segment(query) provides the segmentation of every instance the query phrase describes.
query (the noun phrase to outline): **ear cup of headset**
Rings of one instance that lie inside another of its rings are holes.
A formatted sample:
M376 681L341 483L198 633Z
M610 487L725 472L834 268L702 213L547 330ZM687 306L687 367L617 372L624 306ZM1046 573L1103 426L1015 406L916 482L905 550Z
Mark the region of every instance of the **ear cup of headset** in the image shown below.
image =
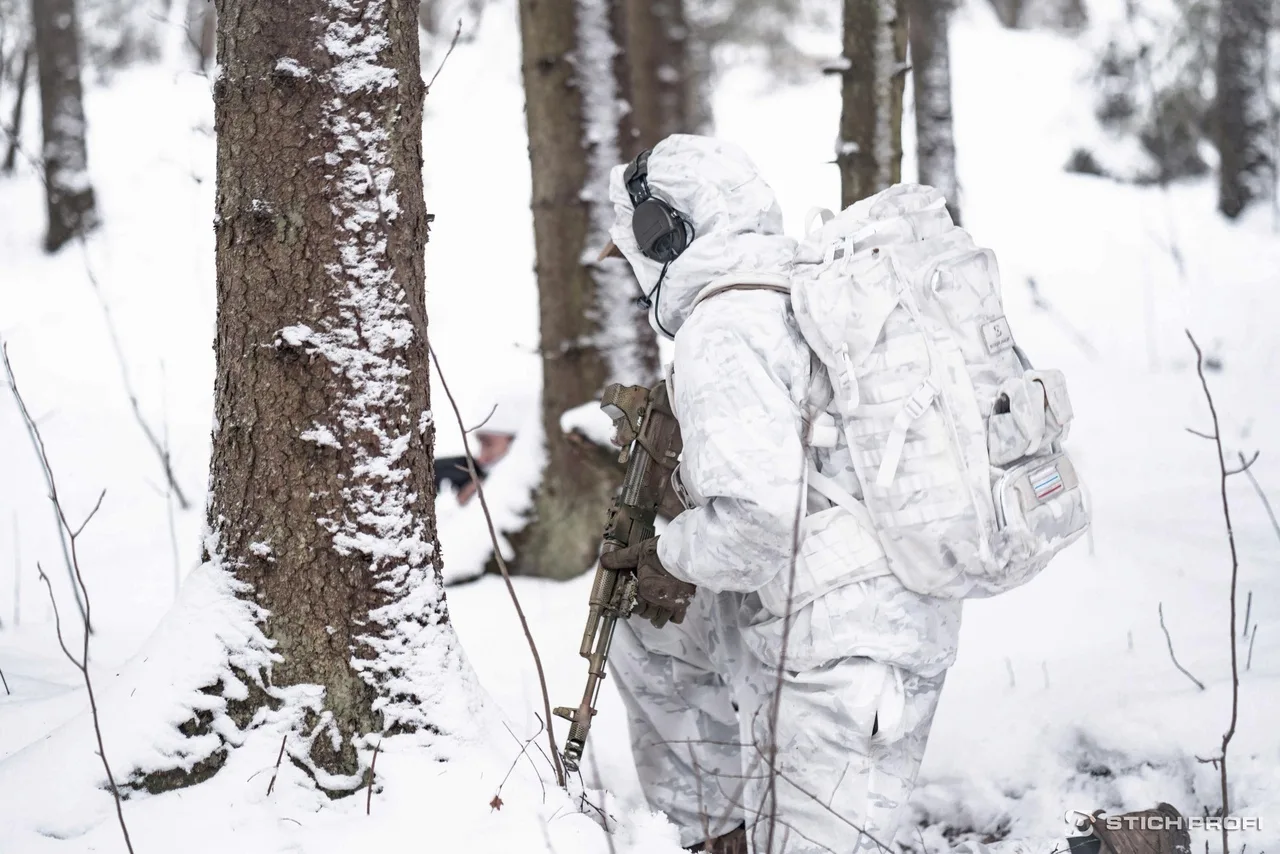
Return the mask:
M649 197L635 207L632 220L633 233L642 255L660 263L671 263L687 248L689 241L689 230L683 218L660 199Z

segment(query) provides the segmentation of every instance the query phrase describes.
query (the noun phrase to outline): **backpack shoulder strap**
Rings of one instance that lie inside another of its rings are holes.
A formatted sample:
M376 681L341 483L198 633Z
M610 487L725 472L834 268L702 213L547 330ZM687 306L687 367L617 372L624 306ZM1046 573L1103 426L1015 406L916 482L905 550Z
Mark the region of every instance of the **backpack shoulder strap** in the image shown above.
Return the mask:
M717 278L704 287L695 298L693 307L714 296L734 290L771 290L791 296L790 280L787 276L779 273L750 272L730 274Z

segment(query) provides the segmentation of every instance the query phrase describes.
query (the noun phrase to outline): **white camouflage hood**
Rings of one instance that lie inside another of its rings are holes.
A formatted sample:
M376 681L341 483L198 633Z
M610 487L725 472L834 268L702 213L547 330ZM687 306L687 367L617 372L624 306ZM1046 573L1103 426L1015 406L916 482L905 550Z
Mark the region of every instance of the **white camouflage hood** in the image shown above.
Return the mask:
M700 290L727 277L758 273L789 276L797 242L782 235L782 213L774 193L745 153L735 145L709 137L677 134L668 137L654 147L648 161L648 182L652 194L668 203L694 227L695 238L686 250L670 265L649 311L650 325L659 333L673 336L689 315ZM646 294L652 291L658 282L663 265L644 257L639 250L631 226L633 207L623 181L626 163L611 170L609 192L616 216L609 235L631 265Z

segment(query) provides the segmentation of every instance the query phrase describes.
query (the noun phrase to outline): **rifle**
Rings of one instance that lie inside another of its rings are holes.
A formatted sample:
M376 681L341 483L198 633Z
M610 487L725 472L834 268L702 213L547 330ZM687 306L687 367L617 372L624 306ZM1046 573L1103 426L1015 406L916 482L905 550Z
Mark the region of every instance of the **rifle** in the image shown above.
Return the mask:
M627 465L622 485L614 498L603 533L602 553L624 548L655 536L655 516L663 505L682 446L680 428L671 407L665 382L658 382L654 387L609 385L602 396L601 407L615 423L615 440L622 448L618 461ZM571 722L562 760L567 770L576 772L592 722L617 619L629 617L636 605L636 577L631 571L608 570L598 566L590 594L588 618L579 652L588 662L587 684L578 708L556 707L554 714Z

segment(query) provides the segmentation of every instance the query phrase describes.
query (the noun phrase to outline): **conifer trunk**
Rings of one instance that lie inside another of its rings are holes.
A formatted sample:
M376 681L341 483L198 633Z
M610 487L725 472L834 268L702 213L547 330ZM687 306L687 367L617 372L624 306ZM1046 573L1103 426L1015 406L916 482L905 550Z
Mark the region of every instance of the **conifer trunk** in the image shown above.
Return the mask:
M902 0L844 0L844 61L840 134L836 158L841 174L842 206L848 206L901 180L902 148L901 130L907 43L907 22Z
M235 701L237 724L246 725L260 706L298 705L297 735L306 747L289 751L330 792L352 791L366 779L357 750L361 736L429 728L436 686L423 683L422 662L438 660L450 644L436 536L423 263L428 229L421 180L423 83L420 76L416 6L382 0L306 0L289 3L218 0L218 77L214 90L217 155L216 275L217 297L215 408L206 562L230 572L263 616L261 627L278 657L265 690Z
M610 12L604 0L519 0L523 54L522 64L530 154L542 357L542 423L546 445L546 461L530 524L514 541L516 571L561 579L585 572L595 559L609 501L620 479L615 456L560 428L561 417L566 410L597 400L607 381L644 382L648 372L638 354L639 335L632 285L613 262L598 263L594 260L608 240L607 229L613 217L607 193L607 169L619 161L616 133L619 121Z
M94 192L89 179L86 143L86 128L81 80L81 56L75 0L33 0L32 15L41 104L43 142L42 159L46 195L47 225L44 247L47 252L55 252L74 237L93 228L98 223Z
M1274 193L1275 175L1269 138L1270 106L1267 99L1266 81L1268 38L1272 23L1271 0L1221 0L1216 74L1217 86L1216 104L1217 138L1220 160L1218 209L1227 217L1236 218L1253 202Z
M919 181L937 188L945 196L953 221L960 225L960 214L955 145L953 128L948 23L952 0L906 0L909 20L909 40L912 71Z

